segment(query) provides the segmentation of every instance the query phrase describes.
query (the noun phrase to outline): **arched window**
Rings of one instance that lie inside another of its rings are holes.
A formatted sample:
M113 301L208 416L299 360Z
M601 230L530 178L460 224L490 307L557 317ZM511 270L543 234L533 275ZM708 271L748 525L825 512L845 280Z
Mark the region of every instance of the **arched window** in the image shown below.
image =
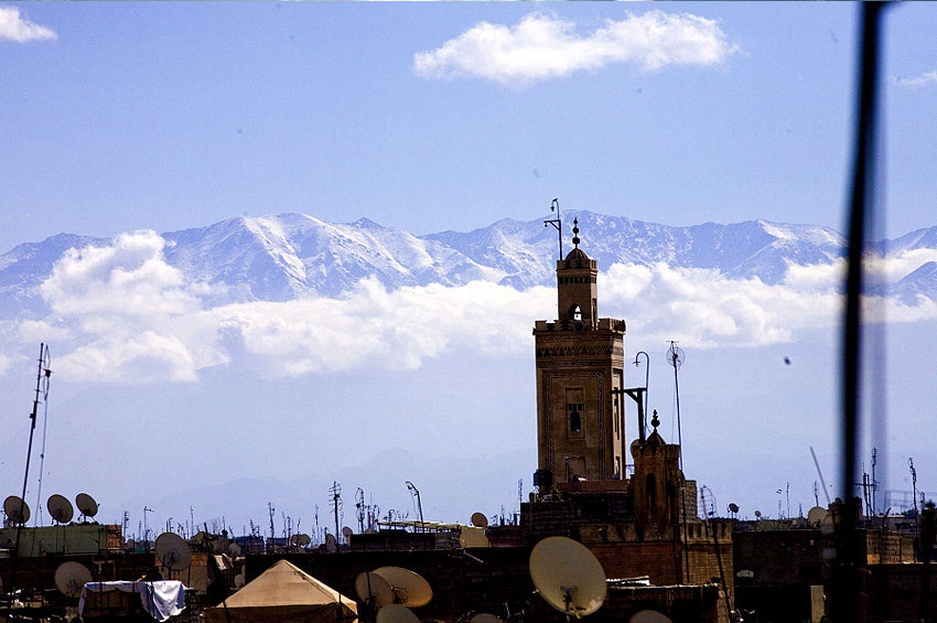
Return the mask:
M582 432L582 422L580 412L577 410L571 410L569 417L569 422L570 432L577 433Z

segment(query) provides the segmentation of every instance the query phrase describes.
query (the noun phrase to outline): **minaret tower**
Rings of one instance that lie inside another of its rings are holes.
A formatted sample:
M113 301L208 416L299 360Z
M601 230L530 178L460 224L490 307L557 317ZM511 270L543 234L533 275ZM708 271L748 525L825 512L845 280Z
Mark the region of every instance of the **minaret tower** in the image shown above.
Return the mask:
M597 317L597 264L580 247L578 218L574 223L573 251L557 262L557 321L536 321L534 329L536 356L537 393L538 464L535 482L542 494L550 493L552 486L582 480L606 480L622 479L625 465L625 431L623 394L624 382L624 347L625 321Z

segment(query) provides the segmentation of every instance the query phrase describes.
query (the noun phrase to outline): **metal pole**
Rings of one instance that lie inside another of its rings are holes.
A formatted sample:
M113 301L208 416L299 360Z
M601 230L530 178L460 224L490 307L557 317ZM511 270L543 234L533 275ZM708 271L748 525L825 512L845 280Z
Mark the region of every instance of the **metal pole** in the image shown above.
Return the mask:
M562 228L562 223L560 215L560 208L558 198L553 198L551 205L551 212L556 211L556 218L544 220L544 226L552 225L558 231L559 247L559 260L563 259Z
M859 63L861 67L857 117L855 155L850 205L848 260L846 282L846 302L844 314L842 362L843 370L842 469L840 490L843 506L836 532L836 552L830 619L835 623L854 623L860 621L864 608L861 602L861 582L858 567L860 562L858 538L858 501L853 493L856 471L859 434L859 405L862 333L861 299L864 281L862 264L865 238L866 214L871 213L875 171L877 86L879 65L878 36L883 4L875 2L861 4L861 43Z
M48 349L45 343L40 344L34 402L30 416L30 428L22 492L20 500L20 520L24 519L22 515L26 505L26 499L29 469L31 460L31 452L38 410L43 383L43 378L48 384L48 379L51 375L51 370L47 367ZM19 521L17 525L16 542L14 546L14 556L11 573L11 602L15 593L22 528L25 521Z

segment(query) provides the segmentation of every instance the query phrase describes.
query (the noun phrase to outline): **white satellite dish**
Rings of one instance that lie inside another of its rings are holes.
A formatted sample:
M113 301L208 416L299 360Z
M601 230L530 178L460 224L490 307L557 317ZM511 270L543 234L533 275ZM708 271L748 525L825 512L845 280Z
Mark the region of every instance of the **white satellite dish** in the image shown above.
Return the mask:
M597 559L585 546L569 538L556 536L543 539L534 547L530 557L529 567L532 580L537 590L546 601L557 610L579 618L595 613L604 603L607 593L605 572Z
M163 566L173 571L179 571L187 569L191 561L191 550L186 542L177 534L170 532L159 534L155 542L155 550L156 554Z
M31 513L28 505L20 496L11 495L6 498L3 505L3 509L9 521L14 524L25 524L29 520Z
M336 552L338 548L337 543L335 536L331 534L327 534L325 540L325 547L327 552L332 553Z
M652 610L641 610L634 615L629 619L629 623L672 623L671 619L662 613Z
M808 511L807 518L808 524L812 527L819 527L824 517L829 512L821 506L815 506Z
M477 614L470 619L469 623L504 623L502 619L492 614L488 613L481 613Z
M73 518L74 512L71 502L65 497L58 494L54 494L47 499L47 508L51 516L57 523L62 524L68 523Z
M483 528L477 527L465 527L461 530L459 539L461 548L474 548L489 547L490 543Z
M347 542L353 534L353 529L348 526L344 526L342 529L342 534L346 541Z
M396 598L397 602L408 607L419 607L427 605L432 600L433 592L428 582L420 575L410 570L401 567L387 566L376 569L373 573L385 579L390 586Z
M474 512L471 517L471 522L473 526L481 528L487 528L489 524L487 516L480 512Z
M70 598L78 598L86 582L92 582L92 575L89 569L82 564L74 561L68 561L59 565L56 570L54 576L54 582L58 590L64 595Z
M371 604L373 607L380 608L394 602L395 596L390 584L382 577L372 572L363 572L356 577L355 584L355 589L358 596L364 603Z
M79 493L76 497L76 506L84 517L92 518L98 513L98 505L94 498L90 495L85 493Z
M419 619L416 614L406 607L399 604L390 604L383 607L377 612L376 623L419 623Z

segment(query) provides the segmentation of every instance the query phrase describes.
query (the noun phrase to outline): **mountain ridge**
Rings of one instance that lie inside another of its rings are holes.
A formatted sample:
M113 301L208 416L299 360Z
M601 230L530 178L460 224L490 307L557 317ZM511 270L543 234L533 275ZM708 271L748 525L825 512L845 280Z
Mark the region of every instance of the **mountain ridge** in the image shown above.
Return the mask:
M447 231L419 236L363 218L350 223L331 223L303 213L281 213L256 217L238 216L201 227L163 233L165 262L182 272L188 282L222 287L223 295L215 302L284 301L311 295L339 297L365 278L377 279L386 289L434 284L456 287L479 279L521 289L552 284L559 247L556 230L542 219L523 221L507 218L468 232ZM563 250L568 253L574 220L578 225L583 249L604 268L622 261L648 266L662 262L670 267L713 269L733 279L757 278L769 285L781 284L790 265L831 264L845 254L846 238L829 227L777 223L759 219L724 225L712 222L678 227L585 211L566 211L563 223ZM40 312L44 306L38 289L67 249L108 244L108 238L62 233L40 242L23 243L0 256L0 294L5 318ZM935 269L924 259L888 290L910 301L921 295L937 300ZM891 254L937 248L937 227L921 229L870 247Z

